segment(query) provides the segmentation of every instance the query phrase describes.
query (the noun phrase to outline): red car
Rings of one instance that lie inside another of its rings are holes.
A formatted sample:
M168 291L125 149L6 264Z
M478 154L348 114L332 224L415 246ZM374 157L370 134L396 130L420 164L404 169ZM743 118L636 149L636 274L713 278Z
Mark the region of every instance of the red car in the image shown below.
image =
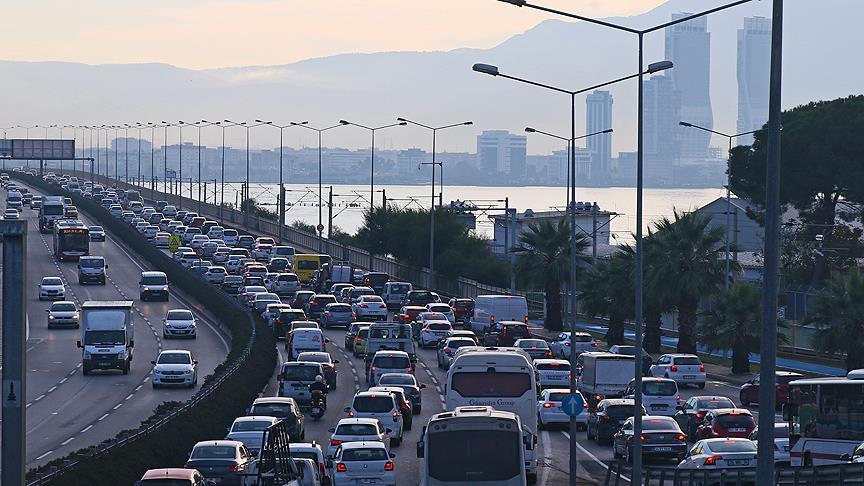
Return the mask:
M469 298L452 298L448 303L454 314L456 322L468 321L474 312L474 300Z
M787 371L776 371L776 392L775 396L776 404L778 408L789 402L789 382L803 378L803 374ZM754 403L758 403L759 399L759 390L760 376L757 374L749 381L741 386L739 394L740 402L742 406L747 406Z
M416 319L419 314L427 311L426 307L420 306L403 306L397 315L397 317L401 323L409 324Z
M704 421L696 430L696 436L697 440L712 438L749 438L750 434L756 427L756 423L750 411L746 409L735 409L718 409L707 412Z

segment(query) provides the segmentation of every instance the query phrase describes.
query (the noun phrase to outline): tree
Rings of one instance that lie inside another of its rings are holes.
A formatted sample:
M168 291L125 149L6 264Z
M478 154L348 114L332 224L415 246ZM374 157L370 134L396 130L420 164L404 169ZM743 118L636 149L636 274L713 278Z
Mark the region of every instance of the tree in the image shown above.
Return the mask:
M693 213L684 213L674 209L674 219L662 218L654 224L656 243L655 249L657 257L651 267L651 277L652 285L663 287L663 292L678 311L679 333L677 351L684 353L694 353L696 349L696 325L699 300L717 291L724 282L725 266L723 258L724 227L709 228L710 216ZM739 267L734 263L732 270L737 273Z
M605 339L609 346L623 344L625 320L633 316L633 259L623 253L617 253L607 260L599 260L594 266L581 280L582 291L579 297L584 313L591 316L604 316L608 318L608 327Z
M728 289L724 289L714 297L710 310L703 313L703 320L698 327L699 341L711 351L732 349L732 374L750 373L750 352L759 352L761 329L761 289L751 284L737 283Z
M864 275L855 272L831 279L826 287L817 292L810 307L811 315L806 322L815 324L820 332L816 333L813 342L817 349L829 355L845 354L845 363L848 370L864 368Z
M571 241L570 224L563 218L556 221L545 219L531 221L525 231L519 235L517 243L511 250L517 255L515 268L521 279L544 288L546 296L546 316L545 327L551 330L559 331L563 329L561 309L561 285L570 281L570 245ZM577 235L575 243L579 261L585 263L589 258L581 256L589 245L588 239L582 235Z
M822 245L826 248L834 248L834 224L838 215L837 208L840 201L858 203L864 202L864 137L859 136L864 130L864 96L859 95L828 101L813 102L782 113L781 151L782 155L780 195L781 204L789 204L798 209L807 229L806 239L812 241L818 233L822 235ZM737 146L730 155L730 183L734 192L760 205L764 204L768 132L756 132L753 146ZM824 252L815 259L810 280L811 285L821 286L827 273L826 257Z

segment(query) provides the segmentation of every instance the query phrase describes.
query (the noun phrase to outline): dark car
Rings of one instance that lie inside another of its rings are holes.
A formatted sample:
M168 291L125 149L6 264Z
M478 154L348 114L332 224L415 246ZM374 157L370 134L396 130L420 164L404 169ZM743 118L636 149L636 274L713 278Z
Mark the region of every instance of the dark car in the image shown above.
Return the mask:
M368 327L370 323L360 322L352 322L347 329L345 335L344 340L345 350L353 350L354 339L357 335L357 333L361 327Z
M209 440L196 443L184 467L190 469L197 469L205 478L217 481L220 486L240 486L244 484L244 475L254 472L255 458L242 442L227 440Z
M414 321L420 313L427 312L427 309L423 306L403 306L397 315L398 320L400 323L409 324Z
M304 417L297 402L293 398L285 397L263 397L255 399L251 407L246 410L247 415L264 416L270 416L278 418L288 423L290 441L295 442L302 442L305 438Z
M661 416L643 416L642 421L641 441L642 445L641 453L644 459L673 459L677 463L683 459L687 452L687 446L686 437L677 424L671 417ZM613 437L613 457L618 458L623 457L627 463L632 463L634 428L633 417L627 419L618 432Z
M589 414L587 420L587 437L594 440L601 445L608 444L612 441L613 437L628 418L633 416L635 404L633 399L606 399L598 402L595 408L589 410ZM643 416L647 414L643 406Z
M304 308L308 319L313 320L320 319L322 313L328 304L337 303L336 297L330 294L315 294L306 304Z
M448 303L452 310L455 317L455 322L466 322L470 319L474 312L475 303L473 299L467 298L452 298Z
M789 402L789 382L803 378L803 374L787 371L776 371L775 399L777 408L781 407ZM750 405L759 401L759 389L760 377L758 374L740 387L739 396L741 405L745 407Z
M327 305L320 314L320 323L324 329L335 326L343 326L348 327L355 320L355 315L350 305L341 303L332 303Z
M679 409L673 417L688 437L690 441L696 441L696 430L703 422L706 414L712 410L728 408L735 408L734 404L729 398L721 396L695 396L689 398L677 408Z
M273 330L274 336L278 339L284 339L286 335L291 323L295 321L303 321L307 320L305 313L302 309L295 309L284 309L280 310L279 315L274 320Z
M379 386L397 387L402 388L406 395L411 400L412 408L414 414L419 414L422 409L422 399L421 390L425 388L425 384L418 384L415 375L408 373L386 373L381 375L378 381Z
M426 305L430 303L436 303L440 302L440 298L437 293L426 290L413 290L408 292L403 302L403 306L421 306L425 308Z
M232 275L226 275L220 287L226 292L232 295L236 295L239 291L239 290L243 285L244 278L242 276Z
M712 438L726 438L730 437L739 438L748 438L753 429L756 427L756 423L750 411L746 409L730 408L732 409L723 409L713 410L707 413L703 422L696 430L696 436L697 440Z
M376 294L380 295L383 290L384 284L388 282L390 278L388 273L382 272L366 272L363 277L363 285L372 288Z
M339 362L339 360L335 360L326 352L303 352L298 354L297 361L321 363L324 373L325 382L330 389L335 390L337 386L337 370L336 366Z
M271 258L267 266L268 271L271 272L281 273L289 271L290 267L290 263L288 259L283 257L274 257L276 258Z
M297 291L294 296L293 300L291 302L291 307L296 309L300 309L304 308L306 303L316 294L311 291Z
M508 347L513 346L516 341L520 339L526 339L532 337L528 328L527 324L516 321L497 321L490 326L489 330L482 338L484 345L491 346L499 346Z

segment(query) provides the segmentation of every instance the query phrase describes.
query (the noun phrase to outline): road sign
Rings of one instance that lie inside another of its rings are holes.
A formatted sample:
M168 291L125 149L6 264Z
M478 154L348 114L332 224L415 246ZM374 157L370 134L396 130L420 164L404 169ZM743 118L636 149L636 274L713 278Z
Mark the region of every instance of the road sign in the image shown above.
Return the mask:
M173 253L176 253L177 249L181 246L181 240L179 236L177 235L171 235L168 240L168 246L169 250Z
M317 230L320 234L321 233L323 232L325 227L324 226L323 224L319 224L318 226L317 224Z
M75 158L75 140L63 139L3 139L0 143L0 156L16 159L51 160L69 160Z
M574 417L579 415L584 412L584 400L582 396L578 394L568 394L563 397L562 402L562 410L569 416Z

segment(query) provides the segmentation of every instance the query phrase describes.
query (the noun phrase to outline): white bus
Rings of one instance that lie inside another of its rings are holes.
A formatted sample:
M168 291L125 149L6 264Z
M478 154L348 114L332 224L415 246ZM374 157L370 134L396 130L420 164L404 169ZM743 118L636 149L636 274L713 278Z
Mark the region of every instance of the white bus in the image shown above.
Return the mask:
M537 479L537 457L536 452L538 440L537 417L538 383L537 373L529 356L522 350L514 348L478 347L461 347L457 352L448 371L447 382L445 390L445 410L454 411L457 407L472 406L489 406L501 411L512 412L519 416L523 430L524 462L527 476L532 483Z
M527 482L525 468L519 466L525 462L520 418L514 413L496 410L490 407L458 407L453 411L440 413L431 417L417 446L417 458L424 458L423 486L465 485L482 486L524 486Z
M864 369L850 371L845 377L802 379L790 382L790 402L784 409L784 417L789 423L790 462L792 466L802 466L843 463L848 462L844 454L851 456L856 447L864 441Z

